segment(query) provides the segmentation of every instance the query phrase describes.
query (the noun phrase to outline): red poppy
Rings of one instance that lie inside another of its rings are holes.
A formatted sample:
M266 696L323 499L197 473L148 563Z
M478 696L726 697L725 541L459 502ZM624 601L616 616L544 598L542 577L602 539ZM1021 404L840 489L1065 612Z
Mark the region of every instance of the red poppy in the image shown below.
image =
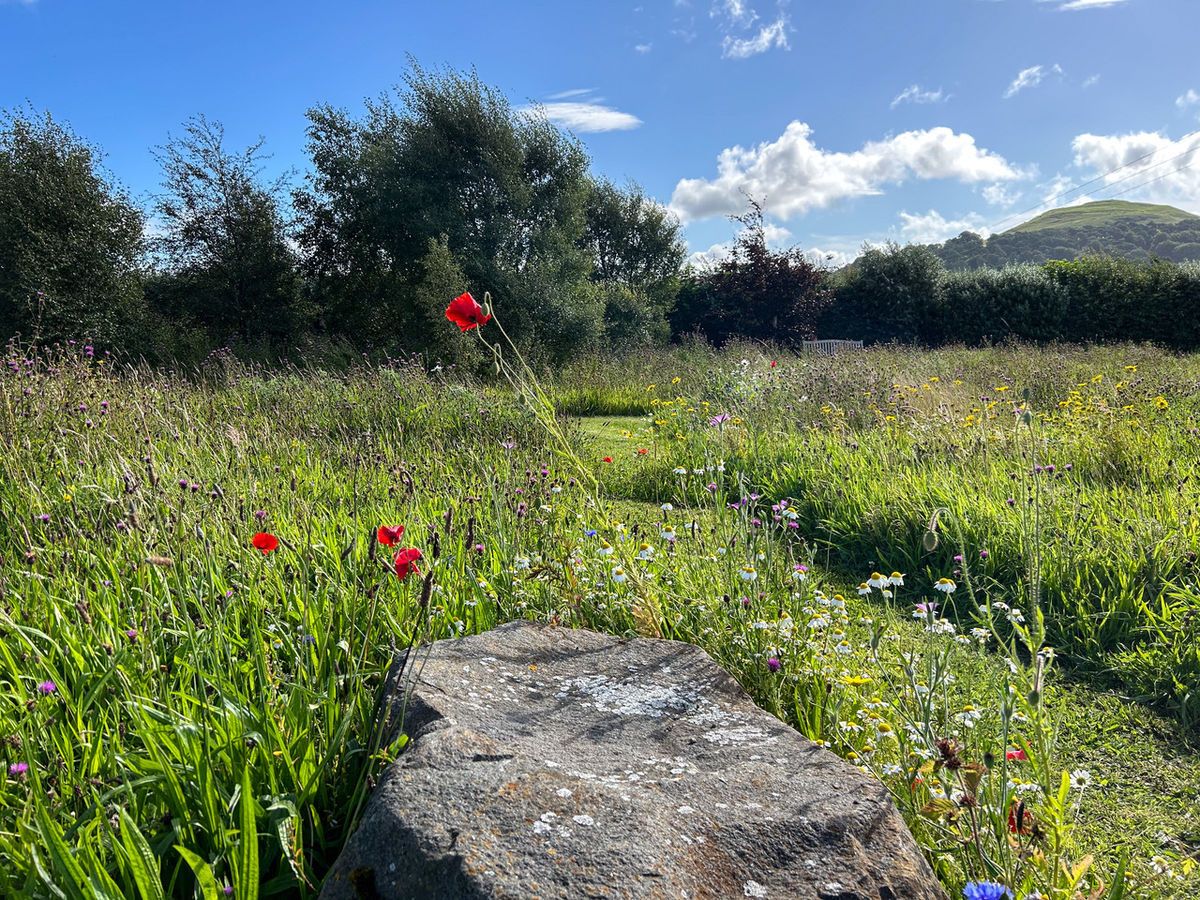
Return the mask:
M483 308L473 297L470 293L466 292L455 298L448 306L446 312L447 319L457 325L463 333L488 322L491 318L491 314L486 314Z
M251 542L253 547L259 550L266 555L278 548L279 544L278 538L272 534L263 532L259 532L254 535Z
M404 533L406 528L402 525L389 526L385 525L379 527L377 531L377 539L379 543L385 546L392 546L398 543L400 538Z
M778 363L777 364L777 360L772 360L770 363L770 367L773 368L777 367Z
M614 459L610 456L605 456L602 461L606 463L612 463Z
M1008 749L1006 752L1006 761L1027 761L1028 757L1024 749Z
M397 577L403 580L411 574L419 574L417 563L423 556L422 552L415 548L404 548L399 551L394 560L394 569Z
M648 454L648 448L637 448L637 455L644 455Z

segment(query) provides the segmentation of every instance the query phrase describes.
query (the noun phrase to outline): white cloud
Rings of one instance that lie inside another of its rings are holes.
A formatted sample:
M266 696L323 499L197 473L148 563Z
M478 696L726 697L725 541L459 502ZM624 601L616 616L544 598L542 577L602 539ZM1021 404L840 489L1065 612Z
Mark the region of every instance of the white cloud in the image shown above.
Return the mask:
M814 265L827 268L837 268L847 265L855 260L861 253L837 249L824 249L815 247L803 251L803 255Z
M639 43L634 46L635 51L640 54L647 54L652 50L653 44L649 42L645 43Z
M716 178L680 179L674 190L669 207L684 221L742 212L747 194L765 201L771 213L784 219L849 198L879 194L885 185L901 183L908 179L953 179L967 183L1007 181L1022 177L1022 173L1001 156L976 145L973 136L944 127L904 132L850 152L833 152L817 147L811 139L811 128L805 123L793 120L778 139L747 148L736 146L723 150L718 157Z
M919 84L912 84L896 96L890 105L892 109L903 103L908 102L919 104L926 104L939 103L948 100L949 96L944 94L942 89L932 90L923 90Z
M1064 0L1051 0L1051 2L1059 2L1057 9L1060 11L1072 11L1112 7L1127 2L1127 0Z
M1094 86L1100 82L1101 78L1100 74L1093 74L1085 79L1082 84L1082 87L1086 89Z
M1186 110L1192 106L1200 104L1200 94L1195 89L1189 88L1186 92L1177 98L1175 102L1176 106L1181 110Z
M688 258L688 262L698 268L705 268L719 263L729 258L732 252L732 241L711 245L707 250L692 252Z
M765 222L763 228L764 237L768 245L774 248L782 248L786 246L792 237L792 232L786 228L775 223Z
M579 133L602 132L633 129L641 125L641 120L633 115L605 105L603 97L592 97L593 89L576 88L549 95L549 102L538 103L520 107L518 111L526 113L542 113L549 121Z
M1122 135L1105 135L1083 134L1077 136L1072 143L1075 165L1104 174L1101 184L1122 193L1122 199L1134 199L1173 204L1200 213L1200 139L1193 135L1177 142L1158 132L1141 132ZM1093 188L1103 199L1104 188Z
M966 231L972 231L985 237L991 234L984 219L977 214L971 213L961 219L947 219L935 209L923 214L913 214L902 210L899 214L901 222L899 229L900 235L908 242L923 244L940 243L957 236Z
M1009 207L1016 203L1021 197L1021 192L1009 190L1006 185L999 183L994 183L983 188L981 193L986 202L994 206Z
M727 58L743 59L766 52L776 46L785 50L790 48L787 36L788 18L781 15L776 21L761 28L756 36L749 38L735 38L731 35L725 35L722 44L722 55Z
M561 100L585 95L593 93L594 89L590 88L576 88L563 91L549 95L547 99L552 100Z
M713 18L723 16L736 25L746 27L752 24L758 18L756 13L745 0L720 0L713 5L710 14Z
M1057 63L1048 69L1042 65L1037 65L1021 70L1005 91L1003 97L1008 100L1024 89L1036 87L1050 74L1063 75L1063 70Z

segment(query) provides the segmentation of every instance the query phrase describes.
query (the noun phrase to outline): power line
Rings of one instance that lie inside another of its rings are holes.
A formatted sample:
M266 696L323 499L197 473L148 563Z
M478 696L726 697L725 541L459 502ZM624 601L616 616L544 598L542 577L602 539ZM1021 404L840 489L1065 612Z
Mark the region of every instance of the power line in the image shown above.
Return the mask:
M1183 171L1191 167L1192 163L1189 162L1173 170L1146 181L1113 195L1107 199L1113 199L1161 180Z
M1052 208L1054 203L1095 183L1106 179L1111 175L1137 164L1151 157L1165 148L1160 147L1102 173L1087 181L1053 195L1030 207L1010 215L996 223L988 230L992 233L998 232L1000 227L1006 223L1036 210ZM1105 185L1105 189L1151 169L1172 161L1198 149L1196 144L1186 150L1161 162L1145 168L1111 184ZM1174 143L1178 144L1200 134L1200 129L1184 135Z

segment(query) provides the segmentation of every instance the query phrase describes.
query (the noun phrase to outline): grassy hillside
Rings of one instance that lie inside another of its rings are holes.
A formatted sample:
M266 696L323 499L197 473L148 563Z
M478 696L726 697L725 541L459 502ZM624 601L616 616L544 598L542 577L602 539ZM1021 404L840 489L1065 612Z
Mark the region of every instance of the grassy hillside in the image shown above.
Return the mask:
M1106 200L1050 210L1003 233L1006 234L1039 232L1057 229L1072 229L1106 227L1123 220L1146 224L1152 223L1173 224L1191 221L1200 223L1200 217L1168 205L1141 203L1119 200Z
M1039 264L1049 260L1072 259L1088 255L1101 255L1143 260L1158 258L1177 262L1200 261L1200 217L1171 206L1108 200L1051 210L1009 230L985 239L969 231L933 249L950 269L971 269L1023 263Z

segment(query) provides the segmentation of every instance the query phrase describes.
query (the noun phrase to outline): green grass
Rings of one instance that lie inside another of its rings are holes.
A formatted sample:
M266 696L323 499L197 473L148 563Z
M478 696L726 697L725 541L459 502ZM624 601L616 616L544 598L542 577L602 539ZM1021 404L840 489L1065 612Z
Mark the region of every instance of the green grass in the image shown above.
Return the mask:
M314 896L376 780L403 745L374 729L381 678L400 647L489 628L514 617L697 642L731 671L762 706L884 781L947 886L984 876L1060 898L1122 883L1139 896L1194 896L1198 765L1187 731L1196 692L1194 463L1200 361L1137 348L863 353L832 360L770 359L751 346L717 354L698 349L582 362L547 379L547 393L564 419L548 429L535 400L498 385L433 380L416 368L274 373L229 366L188 379L61 356L30 361L0 379L0 896L73 896L186 896L231 885L238 896ZM398 578L374 532L379 525L405 524L404 544L423 550L419 574ZM873 571L907 573L894 598L853 589ZM1016 796L1025 797L1033 833L1014 835L1006 825ZM913 602L935 598L957 622L913 619ZM1060 652L1045 684L1034 655L1046 637ZM1024 623L976 611L994 602L1023 607ZM283 544L267 556L249 546L256 531L275 533ZM962 768L937 765L941 738L953 738ZM977 399L1029 392L1029 422L1009 402ZM1027 473L1049 459L1073 469L1055 478ZM1087 769L1091 785L1061 788L1063 772ZM952 597L931 589L945 575L959 582ZM1019 746L1029 760L1005 760Z
M1046 212L1004 233L1033 232L1094 226L1106 226L1124 219L1134 219L1140 222L1156 222L1164 224L1173 224L1198 218L1194 215L1173 206L1117 200L1106 200L1059 208Z

